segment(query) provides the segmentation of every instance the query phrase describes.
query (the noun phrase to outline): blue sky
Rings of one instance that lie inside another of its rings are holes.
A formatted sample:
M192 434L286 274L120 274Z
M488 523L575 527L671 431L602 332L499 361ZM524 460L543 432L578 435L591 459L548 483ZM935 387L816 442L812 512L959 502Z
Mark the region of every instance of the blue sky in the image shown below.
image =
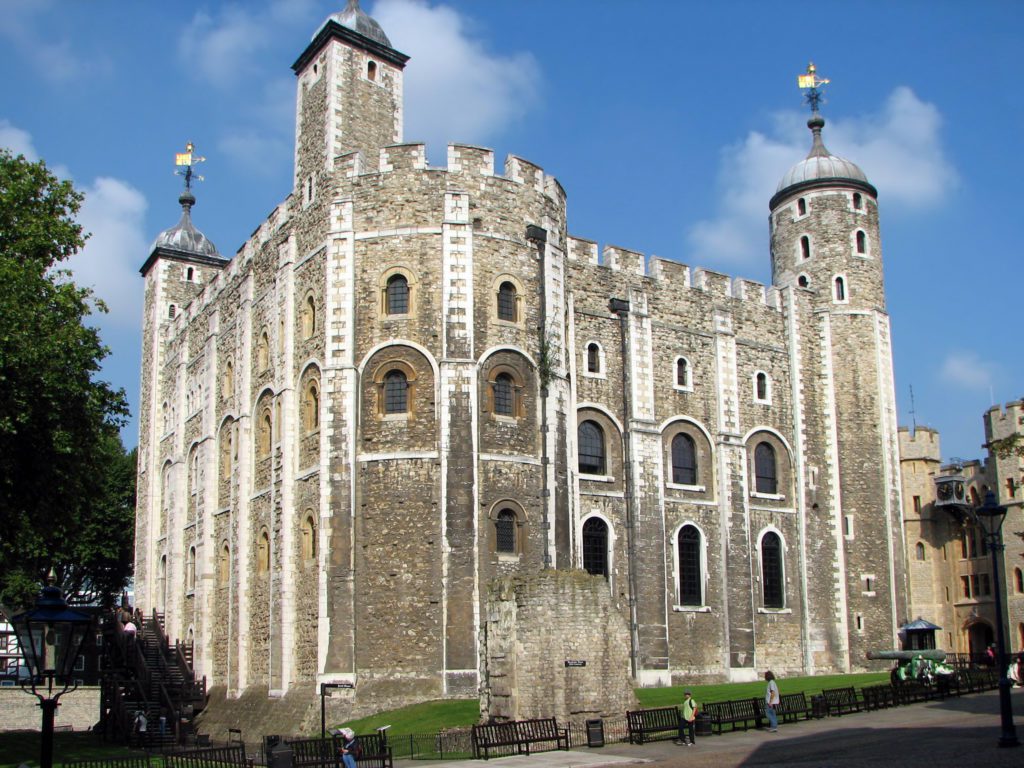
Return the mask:
M913 386L917 423L941 430L944 457L981 455L983 410L1024 395L1019 289L1021 194L1024 103L1021 94L1024 4L1017 2L693 2L649 0L364 0L363 7L381 23L395 47L411 56L406 72L406 140L424 140L432 162L443 165L447 141L480 144L527 158L558 178L567 191L571 234L766 282L769 278L767 203L785 169L805 156L810 143L796 77L812 59L828 79L825 139L831 151L859 163L879 191L889 309L892 316L900 424L911 423L910 390ZM180 180L173 175L173 155L190 139L206 158L193 221L229 256L290 191L294 113L293 63L325 16L344 7L344 0L252 0L240 3L0 0L0 66L6 77L0 101L0 144L49 164L88 194L80 219L93 238L70 264L80 282L92 285L112 310L97 321L112 352L102 375L126 390L137 410L142 282L138 272L157 233L178 221ZM138 442L134 418L123 434L128 446Z

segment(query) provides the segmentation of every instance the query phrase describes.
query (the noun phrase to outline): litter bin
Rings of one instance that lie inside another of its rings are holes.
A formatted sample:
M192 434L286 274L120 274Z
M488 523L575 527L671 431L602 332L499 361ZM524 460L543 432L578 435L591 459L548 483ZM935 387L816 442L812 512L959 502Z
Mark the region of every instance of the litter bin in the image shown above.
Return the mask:
M812 717L820 719L826 717L828 714L828 709L824 695L815 695L811 697L812 713Z
M712 735L712 725L710 716L704 712L698 712L696 716L695 725L695 736L705 737Z
M273 736L266 736L264 740L264 751L267 768L292 768L294 763L294 753L293 749L285 744L282 740L280 736L275 735Z
M599 718L595 719L590 719L586 720L587 741L587 746L591 748L596 748L603 747L605 744L603 724L603 720Z

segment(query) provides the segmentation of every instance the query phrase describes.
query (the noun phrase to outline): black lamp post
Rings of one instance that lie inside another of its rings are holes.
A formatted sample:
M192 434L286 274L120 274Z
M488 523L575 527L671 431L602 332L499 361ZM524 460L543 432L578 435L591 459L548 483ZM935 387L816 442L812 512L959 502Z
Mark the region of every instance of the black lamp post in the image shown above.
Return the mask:
M29 682L22 684L23 689L37 697L43 713L42 722L40 768L52 768L54 719L60 696L78 686L72 686L74 666L86 637L94 623L91 615L69 608L59 588L53 584L54 577L51 571L50 584L42 589L34 608L11 618L25 663L29 672ZM39 690L45 680L45 688Z
M1004 548L1001 536L1001 530L1008 508L997 503L994 494L991 490L986 493L983 505L974 509L974 514L979 524L983 528L992 559L993 581L995 596L996 631L997 647L997 663L999 667L999 694L1002 732L998 743L1000 747L1014 747L1020 744L1014 728L1010 690L1011 684L1007 676L1007 667L1005 655L1005 643L1003 623L1002 596L1000 585L999 554Z

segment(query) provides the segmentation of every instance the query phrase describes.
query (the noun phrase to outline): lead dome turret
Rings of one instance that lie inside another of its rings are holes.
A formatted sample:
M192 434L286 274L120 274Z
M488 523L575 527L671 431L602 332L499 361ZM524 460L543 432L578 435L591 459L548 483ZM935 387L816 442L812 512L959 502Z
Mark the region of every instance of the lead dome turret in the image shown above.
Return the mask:
M174 226L161 232L154 241L151 248L151 252L161 249L180 252L184 254L220 258L215 245L199 230L195 227L191 220L190 211L197 199L187 190L178 198L182 208L182 214L178 223Z
M851 161L833 154L826 147L822 138L822 130L826 121L816 111L807 122L808 127L812 133L812 146L806 158L793 165L781 179L770 204L771 209L785 197L798 192L818 187L841 185L859 186L876 198L878 192L870 183L866 175L858 165Z
M390 41L377 21L364 12L360 7L359 0L349 0L343 11L334 13L327 17L314 34L312 39L315 39L320 30L330 21L336 22L349 29L389 48L392 47Z

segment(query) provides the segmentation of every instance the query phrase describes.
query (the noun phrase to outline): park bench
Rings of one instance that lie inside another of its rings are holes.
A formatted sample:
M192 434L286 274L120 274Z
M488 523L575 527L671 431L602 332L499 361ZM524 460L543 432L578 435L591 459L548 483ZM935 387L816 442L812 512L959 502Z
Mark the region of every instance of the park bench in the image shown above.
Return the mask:
M670 732L678 736L680 724L680 713L676 707L663 707L639 710L627 711L628 742L642 745L650 734Z
M776 713L779 719L784 722L795 722L799 720L802 715L804 719L810 719L812 715L812 709L803 691L798 693L781 694L780 701L776 709Z
M937 696L937 691L931 687L917 680L908 680L900 683L895 690L895 695L897 703L905 705L929 700Z
M251 768L253 762L247 758L244 744L234 743L227 746L188 750L179 752L165 753L164 758L166 768L209 768L215 764L218 768Z
M63 763L64 768L151 768L150 760L148 755L130 757L86 760L72 761Z
M292 765L296 768L334 768L340 765L339 755L343 740L337 736L332 737L304 739L285 740L285 744L293 751ZM356 758L357 764L366 768L393 768L392 750L385 736L378 734L356 735L360 751Z
M555 742L557 749L569 750L569 740L568 729L559 728L554 717L476 725L472 729L473 750L475 758L489 759L491 749L515 747L517 754L525 753L529 755L532 744Z
M891 685L885 684L884 685L866 686L861 689L861 694L863 701L864 709L867 711L877 710L894 706L898 703L896 695L896 691Z
M703 712L707 715L712 727L712 731L721 734L724 725L730 725L732 730L742 727L743 730L747 730L750 724L759 725L764 716L763 709L763 700L759 698L753 698L720 702L713 702L704 705Z
M840 716L849 712L860 712L862 707L854 688L850 687L827 689L821 690L825 700L829 717L833 715Z

